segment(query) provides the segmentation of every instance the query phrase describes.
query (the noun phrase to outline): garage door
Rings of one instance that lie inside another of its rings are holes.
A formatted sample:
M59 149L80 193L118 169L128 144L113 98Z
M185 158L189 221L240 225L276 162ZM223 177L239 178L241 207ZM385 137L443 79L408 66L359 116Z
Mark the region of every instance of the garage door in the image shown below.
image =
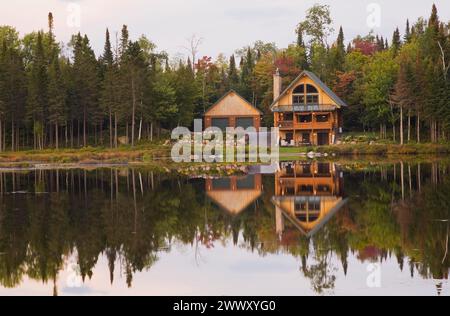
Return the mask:
M222 131L226 131L226 128L229 127L229 119L227 118L213 118L212 121L212 127L216 127L221 129Z
M254 127L254 119L252 118L247 118L243 117L241 118L237 118L236 123L236 127L241 127L245 129L249 127Z

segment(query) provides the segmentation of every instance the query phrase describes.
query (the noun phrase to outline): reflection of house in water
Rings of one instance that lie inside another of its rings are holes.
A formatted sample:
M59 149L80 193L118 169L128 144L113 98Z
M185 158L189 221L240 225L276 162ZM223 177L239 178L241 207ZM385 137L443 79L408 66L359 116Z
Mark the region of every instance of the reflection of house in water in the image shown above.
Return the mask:
M276 228L279 235L283 234L285 230L285 220L288 220L306 236L310 237L323 227L345 204L346 200L342 198L343 192L343 183L341 174L337 169L335 163L307 163L297 162L295 163L281 163L281 170L275 175L275 195L272 199L276 209Z
M249 175L241 177L235 176L225 178L213 179L206 179L206 189L207 195L213 202L232 215L237 215L243 211L248 207L262 195L262 175Z

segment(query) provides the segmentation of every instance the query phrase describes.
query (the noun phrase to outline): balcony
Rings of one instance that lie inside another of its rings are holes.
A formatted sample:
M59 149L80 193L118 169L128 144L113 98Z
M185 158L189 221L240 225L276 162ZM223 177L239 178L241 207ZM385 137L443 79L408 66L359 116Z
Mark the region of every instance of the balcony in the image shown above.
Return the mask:
M294 121L280 121L279 123L279 127L282 128L291 128L291 130L294 126Z
M307 112L327 112L334 111L338 108L334 105L328 104L312 104L308 105L298 104L295 104L291 105L281 105L273 109L273 112L279 112L277 113L288 112L294 112L298 113Z

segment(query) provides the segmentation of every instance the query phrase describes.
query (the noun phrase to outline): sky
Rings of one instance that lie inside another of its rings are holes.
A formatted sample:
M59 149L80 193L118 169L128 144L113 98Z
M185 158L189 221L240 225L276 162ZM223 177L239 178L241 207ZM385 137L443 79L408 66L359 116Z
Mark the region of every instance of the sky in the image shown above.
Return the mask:
M359 34L366 35L373 29L377 33L391 39L392 33L397 25L403 33L407 17L413 22L419 17L429 17L432 4L436 2L441 20L450 21L450 1L445 0L266 0L102 0L16 0L14 1L2 1L0 9L0 25L10 25L16 27L21 35L39 29L47 29L47 12L52 12L55 18L55 32L58 40L67 43L73 33L82 32L88 35L97 54L101 54L104 43L105 30L108 26L114 37L124 24L128 25L133 40L144 34L157 44L159 50L167 51L172 57L187 55L188 39L194 35L203 40L198 55L215 57L220 53L230 56L237 49L259 40L276 43L279 48L285 47L295 40L295 27L305 16L307 9L316 3L330 5L335 29L342 25L347 41ZM333 35L329 41L333 41L337 35Z

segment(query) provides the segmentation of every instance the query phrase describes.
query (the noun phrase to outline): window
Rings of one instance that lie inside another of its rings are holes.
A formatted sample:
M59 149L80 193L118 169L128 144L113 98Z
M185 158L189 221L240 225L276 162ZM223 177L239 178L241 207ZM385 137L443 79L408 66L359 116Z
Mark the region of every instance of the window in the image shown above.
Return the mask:
M307 84L301 84L294 89L293 94L293 100L292 100L294 105L301 104L319 104L319 92L317 88L311 85Z
M302 133L302 143L305 144L310 144L311 142L311 137L310 133ZM310 166L309 169L310 171Z
M331 191L331 187L328 185L319 185L317 189L318 192L323 193L330 193Z
M307 104L318 104L319 102L319 95L307 95Z
M305 96L303 95L294 95L293 98L293 103L296 104L304 104L305 102Z
M297 118L299 123L311 123L312 121L312 114L309 114L305 115L298 115L298 117Z
M294 196L295 194L295 188L293 187L288 187L285 189L286 195L290 196Z
M311 169L311 165L307 164L306 164L302 166L302 175L310 175L312 174Z
M319 93L317 89L313 86L308 84L307 86L306 84L307 89L306 87L307 94L317 94Z
M321 115L317 115L316 117L316 121L320 123L324 123L329 121L330 117L330 115L328 114L325 114Z
M302 84L300 85L295 88L293 93L296 94L304 94L305 92L305 86Z
M316 200L312 201L309 201L309 210L312 211L320 211L321 209L321 205L320 200Z
M307 203L305 202L296 202L295 205L295 211L298 212L307 211Z
M285 113L284 112L282 121L285 121L292 122L294 117L293 113Z
M314 191L314 189L312 185L300 185L299 187L299 191L303 193L313 193Z
M329 175L331 172L330 168L330 164L328 163L318 163L318 174L323 175Z
M290 176L294 176L294 170L292 166L293 165L288 165L285 170L286 170L286 175Z

